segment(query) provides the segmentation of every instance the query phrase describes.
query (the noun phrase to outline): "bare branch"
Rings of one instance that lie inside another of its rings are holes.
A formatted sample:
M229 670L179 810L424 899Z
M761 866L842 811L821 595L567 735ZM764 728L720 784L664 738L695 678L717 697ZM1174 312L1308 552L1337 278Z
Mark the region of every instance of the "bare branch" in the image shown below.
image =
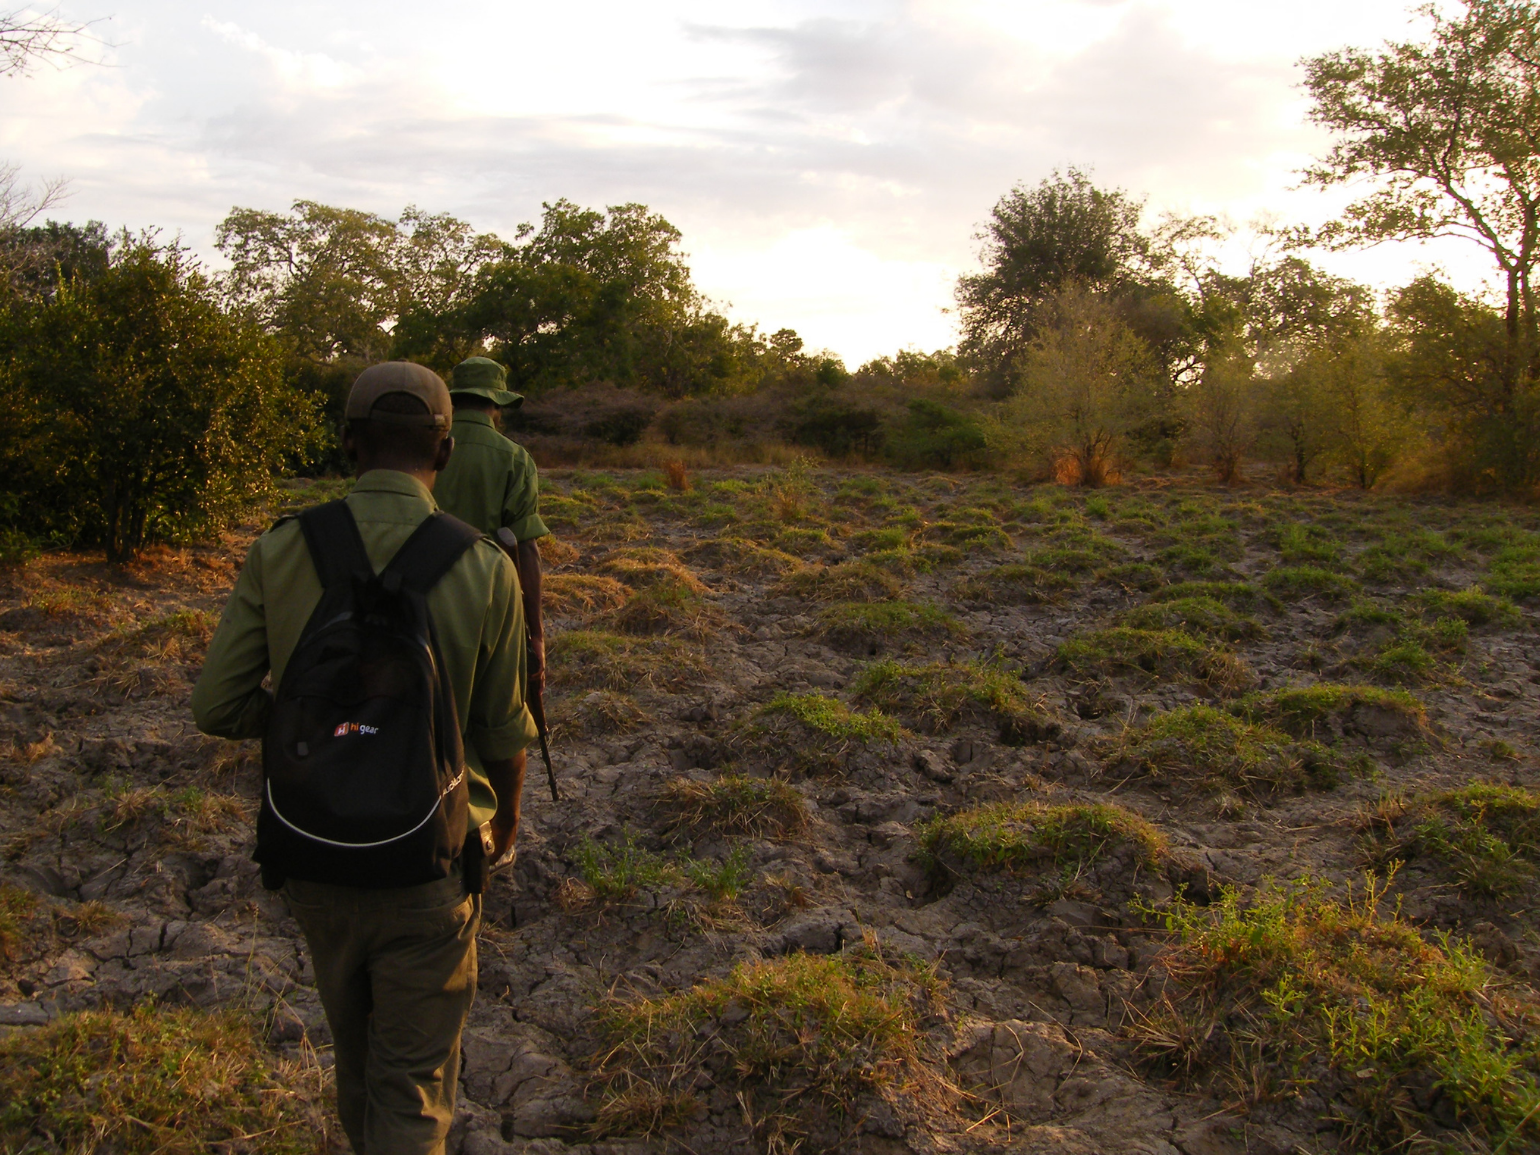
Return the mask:
M26 227L50 208L69 196L68 181L63 177L48 178L35 188L23 184L20 178L20 167L14 163L0 162L0 232Z
M87 34L92 23L77 23L61 20L57 8L40 13L27 7L0 14L0 76L24 74L38 62L45 61L61 66L71 63L82 44L93 39Z

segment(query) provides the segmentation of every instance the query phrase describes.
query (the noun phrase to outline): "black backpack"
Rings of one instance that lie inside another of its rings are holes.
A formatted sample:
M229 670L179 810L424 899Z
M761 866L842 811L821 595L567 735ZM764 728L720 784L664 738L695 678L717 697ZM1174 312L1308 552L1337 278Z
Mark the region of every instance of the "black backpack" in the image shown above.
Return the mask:
M256 855L264 886L275 890L288 878L372 888L404 887L447 878L466 844L468 793L456 705L426 602L426 594L482 534L442 512L426 518L377 577L349 508L340 499L305 511L298 519L324 592L284 670L263 741L264 790L258 823Z

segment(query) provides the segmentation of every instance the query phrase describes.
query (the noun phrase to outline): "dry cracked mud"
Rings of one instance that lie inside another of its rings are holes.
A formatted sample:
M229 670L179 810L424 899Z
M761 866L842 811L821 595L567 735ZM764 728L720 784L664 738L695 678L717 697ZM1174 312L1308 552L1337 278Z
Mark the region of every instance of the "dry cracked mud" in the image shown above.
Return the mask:
M516 867L491 885L451 1151L467 1155L749 1151L1253 1153L1350 1149L1535 1150L1533 1098L1532 985L1540 975L1530 810L1540 744L1535 515L1495 505L1152 481L1091 494L984 478L746 467L703 474L679 491L659 473L555 471L545 479L553 747L564 800L554 806L532 761ZM57 553L0 574L0 1023L12 1037L86 1008L158 1004L240 1008L279 1055L324 1068L329 1042L301 936L249 863L257 750L198 736L186 696L254 525L214 543L154 550L127 568ZM1345 989L1279 953L1266 1000L1251 999L1202 931L1280 894L1295 935L1322 909L1361 912L1376 885L1384 920L1369 929L1337 915L1331 932L1431 967L1460 963L1507 1072L1497 1100L1461 1091L1428 1056L1362 1052L1308 1028L1310 990ZM326 497L337 486L290 483L291 506ZM345 1149L332 1124L315 1134L318 1149Z

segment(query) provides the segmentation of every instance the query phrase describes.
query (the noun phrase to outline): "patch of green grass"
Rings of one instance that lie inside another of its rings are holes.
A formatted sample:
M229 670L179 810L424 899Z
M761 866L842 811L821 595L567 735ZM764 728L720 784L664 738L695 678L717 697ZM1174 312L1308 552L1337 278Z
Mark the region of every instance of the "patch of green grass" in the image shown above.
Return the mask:
M998 725L1002 741L1015 746L1058 732L1058 724L1015 674L996 665L982 662L906 665L890 660L874 663L863 670L852 687L858 697L884 711L912 721L916 727L931 733L945 732L970 712L984 715Z
M905 601L841 602L822 607L816 617L815 630L837 644L866 646L886 640L965 633L967 629L949 611L932 603L917 603Z
M549 677L553 685L568 688L594 688L630 692L640 687L673 688L692 683L704 674L703 656L698 649L671 637L632 637L596 630L573 630L555 634L548 642Z
M1418 595L1418 601L1430 612L1445 617L1456 617L1473 626L1496 624L1504 626L1518 625L1523 615L1507 598L1493 596L1473 587L1460 591L1426 590Z
M1540 594L1540 543L1525 541L1519 544L1508 545L1498 550L1491 560L1482 584L1488 592L1496 596L1522 601Z
M945 1062L928 1040L927 1029L941 1016L943 985L932 966L890 959L870 947L829 957L801 954L740 964L727 977L706 979L686 991L649 998L617 999L599 1008L598 1023L606 1048L594 1074L601 1091L594 1135L652 1134L696 1117L701 1107L697 1089L700 1072L709 1072L714 1085L734 1092L766 1150L832 1149L876 1099L902 1111L904 1098L922 1097L935 1110L957 1101L957 1091L938 1074ZM687 1047L692 1061L680 1062Z
M970 552L984 552L1008 550L1014 548L1014 543L1006 531L996 524L942 520L930 524L925 531L929 539L948 545L965 549Z
M782 575L804 568L804 562L788 553L765 546L749 539L730 535L710 538L687 550L687 557L696 564L714 568L730 574L759 576Z
M1109 552L1103 549L1064 546L1047 548L1034 551L1026 555L1026 564L1044 571L1082 575L1092 573L1106 563Z
M1123 807L1110 804L1049 805L1036 802L1001 802L978 807L931 820L919 828L918 841L922 863L933 868L946 859L964 860L978 869L1017 872L1048 866L1057 871L1079 870L1094 864L1119 845L1132 845L1137 861L1150 866L1165 853L1166 839L1153 824Z
M1131 562L1110 567L1097 571L1097 579L1120 586L1126 591L1150 592L1158 589L1165 584L1166 578L1165 571L1160 567L1144 562Z
M900 526L886 526L880 528L864 530L851 535L850 543L854 548L867 552L903 549L907 546L912 535L912 531Z
M659 793L656 809L669 832L706 829L722 833L761 837L784 837L797 833L807 826L809 810L804 796L783 779L727 774L707 784L678 777L667 783Z
M1408 692L1358 684L1324 683L1310 686L1282 688L1251 694L1232 705L1231 710L1244 717L1278 727L1299 738L1312 738L1342 726L1356 715L1373 715L1374 731L1408 735L1425 731L1428 725L1426 709L1420 700Z
M1380 890L1372 882L1368 895L1329 899L1318 885L1299 883L1245 895L1231 889L1209 907L1177 899L1162 915L1172 940L1160 963L1169 979L1166 997L1131 1028L1141 1053L1164 1068L1188 1077L1205 1075L1261 1098L1319 1095L1344 1147L1354 1151L1383 1152L1435 1149L1431 1136L1448 1134L1438 1119L1458 1119L1461 1149L1514 1152L1533 1149L1540 1136L1540 1096L1533 996L1500 990L1477 952L1453 939L1425 940L1413 925L1379 910Z
M760 717L782 715L793 719L811 731L840 742L856 742L864 744L876 741L897 742L904 733L897 721L878 710L867 712L855 711L838 699L822 693L779 693L758 712Z
M0 1037L0 1146L9 1151L115 1152L124 1155L196 1155L215 1150L259 1150L276 1155L300 1155L328 1145L334 1129L323 1106L321 1071L270 1056L259 1044L261 1025L238 1014L142 1003L130 1011L88 1011L66 1014L45 1026Z
M1248 610L1256 608L1270 599L1257 587L1249 583L1236 582L1189 581L1171 584L1154 592L1148 600L1152 602L1198 598L1208 598L1222 603L1238 610Z
M600 902L622 902L633 898L642 892L671 886L697 889L715 903L730 903L753 882L745 848L738 847L721 862L688 858L668 858L638 845L633 832L627 830L620 840L609 842L586 839L576 847L575 859L584 882Z
M1424 528L1405 532L1387 533L1376 543L1363 550L1355 560L1359 571L1365 580L1380 583L1417 578L1428 573L1432 562L1448 560L1463 552L1459 546L1448 541L1436 531Z
M961 601L1003 604L1033 604L1055 601L1077 586L1077 581L1070 573L1027 564L1010 564L993 568L959 580L952 588L952 595Z
M805 556L811 553L816 554L830 550L834 543L827 529L820 527L791 526L780 529L776 534L771 543L774 548L798 556Z
M1331 534L1318 526L1295 522L1288 522L1273 528L1268 537L1278 550L1285 565L1316 565L1324 567L1334 567L1340 564L1340 551Z
M1270 571L1263 579L1264 586L1272 593L1281 598L1292 600L1314 597L1327 601L1344 600L1357 590L1357 583L1351 579L1316 566L1280 566Z
M1540 858L1540 795L1521 787L1479 783L1416 798L1405 804L1378 841L1381 859L1437 858L1447 866L1463 890L1505 898L1531 890Z
M1227 691L1242 689L1255 679L1250 669L1237 657L1179 629L1148 629L1114 626L1074 637L1059 645L1054 662L1061 668L1082 676L1129 673L1157 678L1179 678L1208 684Z
M1166 779L1193 782L1212 789L1233 789L1259 798L1308 786L1327 788L1335 784L1338 770L1329 750L1315 743L1300 743L1274 727L1246 721L1210 706L1198 705L1156 714L1148 722L1104 743L1109 759L1134 765L1140 772Z
M1169 569L1192 575L1211 575L1223 572L1227 568L1222 560L1210 549L1204 546L1187 543L1180 543L1163 548L1157 555L1157 561Z
M1123 613L1118 620L1120 625L1149 630L1178 629L1196 635L1232 641L1262 637L1265 633L1259 622L1248 616L1243 616L1223 603L1208 597L1191 597L1157 601L1133 608Z
M1364 667L1391 682L1420 684L1431 680L1437 672L1438 662L1420 641L1405 639L1393 642L1365 661Z

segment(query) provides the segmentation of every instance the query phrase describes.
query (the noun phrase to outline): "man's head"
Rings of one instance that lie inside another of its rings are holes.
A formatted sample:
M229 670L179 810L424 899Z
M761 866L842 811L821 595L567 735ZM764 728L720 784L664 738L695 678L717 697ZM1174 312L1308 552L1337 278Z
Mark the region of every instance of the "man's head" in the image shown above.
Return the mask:
M433 477L446 466L454 441L447 436L452 417L452 406L445 382L429 369L409 362L387 362L369 367L356 379L349 394L345 412L344 450L360 474L376 469L390 469L412 474L431 486Z
M506 389L506 371L502 365L486 357L471 357L456 365L452 373L450 390L455 408L487 412L502 407L517 406L523 402L522 396Z

